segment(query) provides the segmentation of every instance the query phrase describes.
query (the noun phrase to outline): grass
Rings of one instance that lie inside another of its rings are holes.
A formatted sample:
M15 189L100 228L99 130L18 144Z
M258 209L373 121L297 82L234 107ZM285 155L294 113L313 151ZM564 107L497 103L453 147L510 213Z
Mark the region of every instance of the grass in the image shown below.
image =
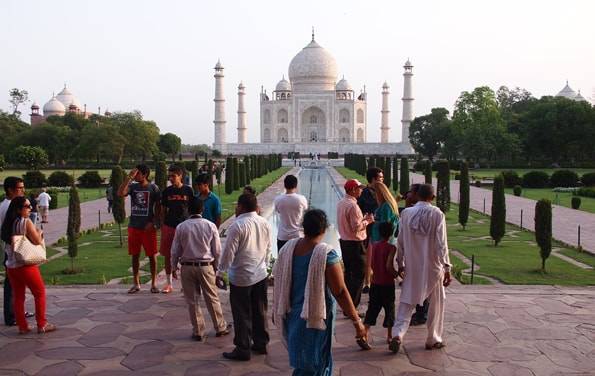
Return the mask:
M98 171L99 175L103 178L109 179L111 173L111 169L42 169L41 172L45 174L47 179L51 173L55 171L64 171L70 174L74 174L75 179L87 171ZM21 177L29 170L22 170L8 169L6 170L0 171L0 180L4 180L8 176L14 176Z
M584 251L580 252L575 249L563 249L559 251L559 252L564 255L574 259L578 261L591 266L595 268L595 255L592 254Z
M101 188L78 188L79 197L81 203L89 201L97 200L98 199L105 198L105 187ZM69 192L58 192L58 208L67 207L69 200ZM107 200L106 202L106 208L107 206Z
M594 172L594 169L572 168L557 169L551 168L537 168L533 169L529 168L501 168L499 169L470 169L469 173L471 177L478 178L492 178L503 171L507 170L511 170L516 171L519 176L521 177L526 173L530 171L543 171L551 176L554 171L559 170L571 170L577 173L580 177L584 174L590 172ZM453 171L452 174L459 173L458 171Z
M481 268L481 274L495 278L506 284L549 285L569 285L574 286L595 285L595 270L584 270L553 256L549 257L546 262L546 273L541 273L541 261L539 249L535 243L534 233L526 231L519 231L518 227L511 225L506 226L507 233L499 245L495 247L489 235L489 217L476 212L472 212L465 231L458 223L458 206L451 203L451 210L447 213L448 235L449 248L458 250L469 258L474 254L476 262ZM561 249L561 253L588 263L595 263L595 256L591 259L585 254L554 241L553 246ZM336 169L348 178L364 179L361 175L344 168Z
M554 204L566 207L571 208L571 200L574 195L570 192L554 192L549 188L523 188L521 196L530 199L537 200L545 198L550 200ZM595 198L585 197L580 197L581 201L581 204L578 210L587 211L585 212L595 213ZM512 195L514 190L506 188L505 192Z

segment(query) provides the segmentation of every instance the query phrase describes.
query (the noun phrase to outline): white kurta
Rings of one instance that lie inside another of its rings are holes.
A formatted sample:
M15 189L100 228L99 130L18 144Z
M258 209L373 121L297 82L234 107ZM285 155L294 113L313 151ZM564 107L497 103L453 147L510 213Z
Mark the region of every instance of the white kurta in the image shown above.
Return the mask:
M442 283L445 271L450 269L447 239L447 228L444 214L436 207L427 202L418 202L415 206L408 208L402 212L400 220L400 228L397 240L397 253L394 260L395 268L405 267L405 275L401 289L400 302L413 305L422 304L424 300L428 298L437 285ZM444 288L441 293L444 296Z

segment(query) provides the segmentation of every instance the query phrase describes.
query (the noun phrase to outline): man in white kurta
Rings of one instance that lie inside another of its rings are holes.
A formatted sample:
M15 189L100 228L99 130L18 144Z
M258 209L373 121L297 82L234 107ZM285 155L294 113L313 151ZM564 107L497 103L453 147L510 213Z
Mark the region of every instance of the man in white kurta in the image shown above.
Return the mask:
M397 240L397 253L395 259L395 269L404 274L395 326L395 336L391 342L390 348L393 352L397 352L410 324L411 315L417 304L421 305L425 299L429 299L429 310L427 323L428 333L426 341L426 349L440 348L444 346L442 337L445 302L445 287L450 284L450 263L448 251L446 222L444 214L435 206L430 203L434 198L433 185L425 184L420 186L418 193L419 201L412 207L403 212L400 221L400 228Z

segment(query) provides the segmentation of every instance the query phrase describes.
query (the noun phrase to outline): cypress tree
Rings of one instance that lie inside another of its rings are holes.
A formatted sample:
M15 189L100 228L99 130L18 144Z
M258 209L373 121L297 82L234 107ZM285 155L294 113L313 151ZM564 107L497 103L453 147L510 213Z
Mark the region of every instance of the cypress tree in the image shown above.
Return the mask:
M450 171L448 161L442 160L436 162L437 174L436 203L443 213L447 213L450 208Z
M385 185L389 188L391 187L392 179L392 178L391 157L385 157L384 174L384 181Z
M239 166L237 157L233 157L232 160L233 181L233 186L232 186L234 191L239 189L240 185Z
M468 166L467 162L461 162L461 171L459 189L459 222L463 227L464 230L468 221L470 201L470 192L469 173Z
M215 175L217 183L217 189L218 195L220 198L221 194L222 174L222 168L220 163L219 163L216 168L215 171Z
M552 248L552 209L551 202L546 199L541 199L536 203L535 212L535 238L540 250L540 254L542 261L542 272L545 272L545 263L551 252Z
M401 195L402 195L409 190L410 185L409 178L409 166L408 161L406 157L402 157L401 159L400 170L401 175L400 178L400 188L399 190Z
M209 159L207 164L208 172L207 171L208 182L209 188L212 192L214 183L213 180L214 176L213 171L213 165L214 163L212 159Z
M160 161L156 163L155 174L155 183L159 188L162 192L167 186L167 166L165 162L164 161Z
M125 207L125 200L117 194L118 190L124 179L124 172L120 166L115 166L112 170L111 179L111 183L114 194L112 208L112 213L115 221L118 225L120 241L120 246L124 245L123 244L123 239L122 234L121 225L125 220L126 216Z
M198 175L199 166L198 165L198 161L195 160L190 163L191 177L191 181L194 181Z
M70 189L67 228L68 250L68 255L71 260L71 272L75 272L74 265L74 260L77 256L78 252L78 248L77 239L79 235L81 222L80 201L77 189L73 183Z
M233 190L233 165L231 156L226 158L225 173L225 193L227 194L231 194Z
M492 194L491 219L490 220L490 235L494 241L496 247L505 234L506 206L504 188L504 179L502 174L495 176Z
M424 167L424 173L425 183L428 184L432 184L432 161L428 159Z
M398 167L399 163L398 155L394 155L396 156L392 158L392 181L393 179L392 185L395 192L399 191L399 171Z

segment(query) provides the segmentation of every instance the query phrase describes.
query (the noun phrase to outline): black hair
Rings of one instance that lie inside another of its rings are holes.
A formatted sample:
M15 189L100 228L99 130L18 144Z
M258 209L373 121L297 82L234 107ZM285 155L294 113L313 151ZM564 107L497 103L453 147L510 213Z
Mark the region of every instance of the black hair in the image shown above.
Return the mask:
M12 238L14 230L14 223L20 216L18 212L20 210L24 207L27 198L23 196L19 196L12 199L6 213L4 220L2 224L0 237L5 243L10 244L12 243Z
M23 179L19 177L9 176L4 179L4 183L3 184L5 193L8 194L8 190L10 189L15 190L18 183L21 183L25 181Z
M366 174L366 178L369 184L370 183L371 183L373 179L377 178L380 173L383 173L383 170L377 167L371 167L367 170Z
M323 210L317 209L309 209L304 215L302 224L305 237L315 237L325 232L329 225L328 219L326 214Z
M417 193L418 199L421 201L426 201L433 198L435 196L434 189L433 185L429 184L421 184Z
M148 179L150 174L150 168L145 164L140 164L136 166L136 168L137 170Z
M237 204L242 206L243 209L248 212L256 211L258 205L256 196L254 194L248 193L242 193L238 198Z
M195 185L202 184L208 184L209 182L209 178L207 174L198 174L198 176L194 179L194 183Z
M298 180L296 176L289 174L291 175L287 175L284 180L284 186L287 190L296 188L298 184Z
M387 240L392 236L393 232L393 225L389 222L381 222L378 227L379 233L382 239Z
M246 185L245 187L244 185L243 191L246 193L250 193L254 195L256 195L256 190L250 185Z
M410 188L411 188L410 191L414 193L417 193L418 192L421 185L420 183L416 183L412 184Z
M177 175L184 176L184 169L180 166L176 164L169 165L168 172L173 173Z
M202 214L204 205L203 200L196 196L195 196L190 200L189 207L189 212L191 215Z

